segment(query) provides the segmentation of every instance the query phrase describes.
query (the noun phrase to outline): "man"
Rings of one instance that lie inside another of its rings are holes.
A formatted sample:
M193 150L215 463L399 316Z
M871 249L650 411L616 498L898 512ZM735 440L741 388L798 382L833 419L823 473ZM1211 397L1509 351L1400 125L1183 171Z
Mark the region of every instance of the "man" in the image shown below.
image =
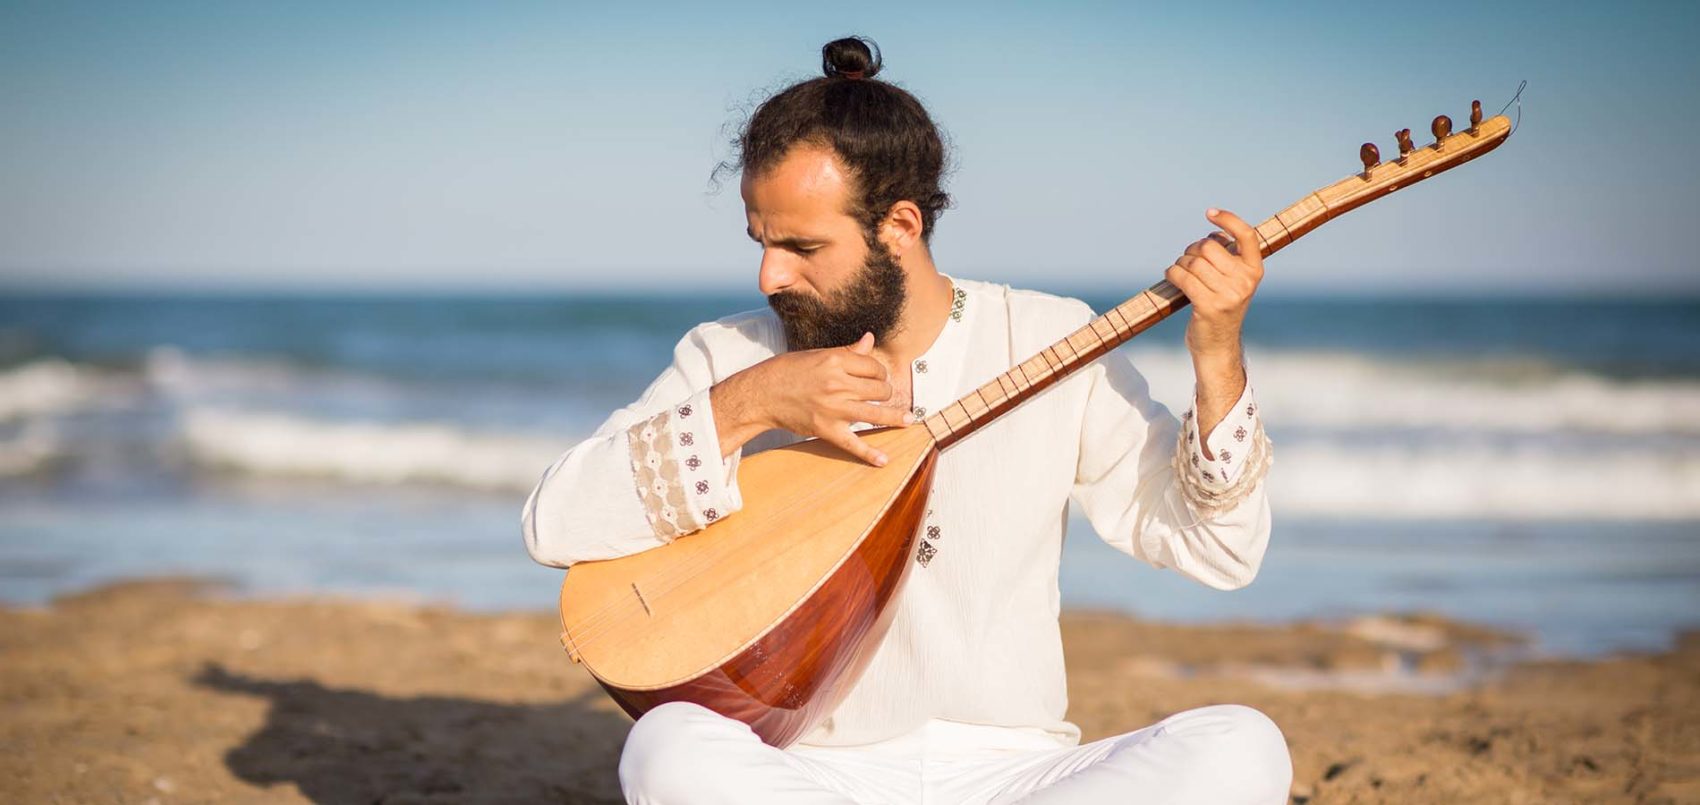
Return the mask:
M1271 457L1241 361L1240 327L1263 268L1255 250L1241 257L1224 244L1256 242L1252 229L1230 212L1210 210L1206 217L1224 230L1190 245L1166 275L1193 303L1186 339L1197 377L1194 409L1179 420L1150 398L1144 379L1121 354L1106 355L941 454L913 568L887 634L864 673L830 717L785 751L763 744L745 724L678 701L652 709L635 723L620 760L620 782L630 802L1058 802L1286 802L1291 761L1278 727L1251 707L1218 705L1181 712L1149 727L1081 746L1079 729L1064 719L1067 703L1058 618L1058 567L1069 502L1078 503L1102 539L1126 553L1224 590L1245 585L1255 575L1267 543L1271 519L1262 481ZM1087 322L1094 314L1080 301L942 274L927 246L947 197L940 188L945 148L927 112L908 92L874 79L881 62L865 41L850 37L823 48L824 77L794 84L760 106L737 141L749 237L763 248L758 281L771 306L696 326L678 343L672 364L646 391L548 469L523 508L522 529L533 559L554 566L627 555L680 539L740 509L736 472L741 455L815 436L875 465L886 460L855 434L861 427L910 425Z

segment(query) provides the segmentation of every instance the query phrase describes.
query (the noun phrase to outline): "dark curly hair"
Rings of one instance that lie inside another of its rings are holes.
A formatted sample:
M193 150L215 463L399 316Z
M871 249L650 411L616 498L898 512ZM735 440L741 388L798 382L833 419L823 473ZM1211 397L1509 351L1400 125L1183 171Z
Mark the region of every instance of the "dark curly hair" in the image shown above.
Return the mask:
M923 222L922 239L929 245L937 217L952 201L941 188L947 153L941 134L921 103L907 91L884 81L873 80L883 66L877 45L867 38L855 36L830 41L822 49L822 77L797 82L762 102L732 142L736 156L715 168L714 179L737 169L757 175L777 165L798 144L829 147L847 169L854 183L851 215L859 221L869 242L894 204L905 199L919 206Z

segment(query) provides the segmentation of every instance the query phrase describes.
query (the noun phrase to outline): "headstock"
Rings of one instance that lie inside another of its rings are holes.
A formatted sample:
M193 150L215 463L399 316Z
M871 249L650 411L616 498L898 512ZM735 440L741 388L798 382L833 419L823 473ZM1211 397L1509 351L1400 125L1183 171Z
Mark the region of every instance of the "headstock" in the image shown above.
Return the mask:
M1471 135L1467 140L1459 141L1452 136L1452 121L1446 114L1435 117L1431 124L1431 131L1436 139L1427 147L1455 158L1428 161L1423 164L1427 170L1423 178L1467 160L1496 146L1505 139L1503 135L1489 141L1483 139L1483 116L1480 100L1473 100L1470 116L1471 126L1459 135ZM1367 180L1375 178L1374 170L1380 163L1379 150L1374 143L1364 143L1360 149L1360 159L1364 167L1361 177ZM1416 149L1410 138L1410 128L1394 132L1401 153L1397 165L1406 166L1411 155ZM1488 122L1504 121L1505 134L1509 134L1509 119L1499 116ZM1498 133L1499 126L1494 123L1494 133Z
M1256 227L1263 241L1260 245L1264 256L1272 254L1321 224L1343 213L1487 153L1505 141L1512 128L1512 121L1503 114L1484 119L1479 99L1471 103L1469 128L1454 133L1452 119L1445 115L1435 116L1430 127L1435 141L1420 147L1411 142L1409 127L1394 132L1400 155L1392 161L1382 162L1379 148L1373 143L1364 143L1358 152L1363 171L1318 190Z

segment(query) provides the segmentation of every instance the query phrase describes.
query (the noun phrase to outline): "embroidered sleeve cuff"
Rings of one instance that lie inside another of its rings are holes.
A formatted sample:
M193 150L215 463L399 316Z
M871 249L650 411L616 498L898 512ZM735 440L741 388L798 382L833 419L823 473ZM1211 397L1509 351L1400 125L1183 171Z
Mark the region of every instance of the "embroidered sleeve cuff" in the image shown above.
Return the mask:
M1185 413L1174 459L1176 472L1181 481L1183 493L1197 511L1208 514L1220 512L1233 507L1262 479L1272 461L1272 447L1264 432L1249 377L1245 388L1234 406L1206 437L1201 437L1195 413L1196 405ZM1206 458L1200 441L1206 441L1212 458Z
M636 489L647 517L657 537L667 541L698 530L741 507L735 481L739 452L723 462L719 460L719 441L709 403L710 393L706 388L686 400L630 427L627 432Z

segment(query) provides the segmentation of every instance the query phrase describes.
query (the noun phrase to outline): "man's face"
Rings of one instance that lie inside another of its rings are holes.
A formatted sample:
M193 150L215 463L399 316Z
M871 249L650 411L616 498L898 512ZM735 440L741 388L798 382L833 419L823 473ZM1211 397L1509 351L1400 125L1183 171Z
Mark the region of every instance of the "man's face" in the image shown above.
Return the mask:
M829 149L803 146L792 150L779 164L759 175L744 174L741 186L750 237L764 247L758 283L784 327L788 349L797 350L843 346L856 342L864 332L873 332L878 343L888 337L900 315L905 297L906 277L898 261L883 244L869 245L859 222L849 214L850 179Z

